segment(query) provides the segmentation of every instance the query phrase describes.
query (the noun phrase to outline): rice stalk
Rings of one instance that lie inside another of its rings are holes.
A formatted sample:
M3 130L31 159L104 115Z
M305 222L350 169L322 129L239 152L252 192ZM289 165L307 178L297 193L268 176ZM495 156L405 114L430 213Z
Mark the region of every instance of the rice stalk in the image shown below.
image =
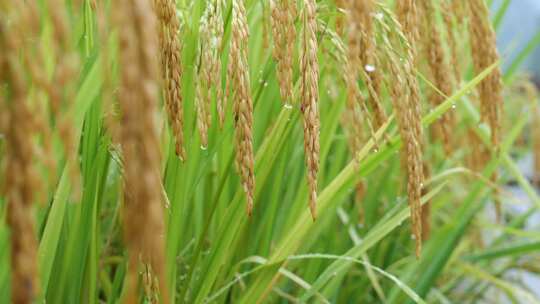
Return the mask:
M319 168L319 158L320 146L319 139L320 127L318 97L319 66L317 56L318 44L317 37L316 4L314 0L305 0L302 18L303 29L302 30L302 36L300 65L301 81L300 87L301 101L301 111L303 114L304 138L304 147L307 172L307 177L309 189L309 206L313 220L317 218L316 200L317 202L317 179Z
M253 103L250 90L250 84L248 60L248 43L249 33L246 14L243 0L233 0L232 5L231 36L231 44L229 53L228 78L227 80L229 89L232 93L234 113L235 135L236 167L239 172L243 189L246 194L247 206L247 214L251 216L253 208L253 203L255 183L254 172L253 131Z
M162 303L168 303L168 295L165 278L164 239L164 224L161 197L160 156L156 117L158 109L159 57L157 35L157 22L149 0L123 0L117 2L116 15L119 32L120 51L119 62L121 71L120 75L119 104L121 112L120 135L124 169L124 239L129 252L127 303L138 303L136 293L139 260L149 265L159 281L159 290Z

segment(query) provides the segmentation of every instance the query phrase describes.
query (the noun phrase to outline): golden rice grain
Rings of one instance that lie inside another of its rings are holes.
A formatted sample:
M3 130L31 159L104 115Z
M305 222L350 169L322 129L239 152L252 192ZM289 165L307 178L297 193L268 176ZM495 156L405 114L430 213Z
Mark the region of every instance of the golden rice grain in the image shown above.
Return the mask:
M362 47L362 26L361 21L364 17L363 14L367 13L364 1L349 1L347 9L347 56L345 70L345 80L347 88L346 110L344 114L345 123L344 126L348 135L350 148L353 156L359 151L363 144L363 131L362 108L365 101L358 87L358 80L359 68L361 64Z
M209 3L201 20L200 28L201 54L197 85L196 110L197 108L197 124L201 140L201 145L203 148L207 147L208 139L208 130L211 124L211 105L215 93L217 100L217 104L220 127L222 127L224 116L223 102L221 84L221 67L220 54L221 38L223 34L222 5L222 1L214 1Z
M491 24L489 17L489 10L484 0L473 0L468 1L469 23L469 28L473 61L475 72L480 73L499 60L499 55L496 46L496 36ZM502 93L501 69L497 66L478 86L481 114L481 119L489 125L491 130L491 140L496 149L500 145L501 116L503 100Z
M363 0L361 1L352 1L357 11L358 20L360 29L359 33L360 37L360 61L359 61L361 73L369 91L369 96L368 101L370 106L374 113L374 119L373 126L377 129L381 127L386 121L387 117L384 108L381 103L380 99L382 76L381 68L377 68L380 64L377 53L376 41L373 22L374 14L374 0Z
M302 33L302 40L300 66L301 80L300 88L301 100L301 110L303 114L304 136L304 146L308 180L309 192L309 205L313 219L315 220L317 216L316 204L317 198L317 179L319 168L319 149L320 151L319 138L320 126L318 102L318 88L319 68L317 56L318 45L317 38L316 4L314 0L306 0L304 3L304 9L302 19L303 26Z
M228 72L230 79L228 79L228 86L231 91L234 102L233 106L234 110L235 134L236 164L238 170L241 178L242 186L247 197L247 214L252 215L255 182L254 173L253 138L252 132L253 126L253 106L250 88L247 45L249 35L246 14L243 0L233 0L231 28L231 44L230 48Z
M271 12L271 17L272 31L274 39L273 56L277 63L277 76L280 88L280 95L283 102L288 103L292 103L293 95L293 63L296 34L296 29L294 23L296 16L296 6L294 1L288 0L273 0L271 3L272 7Z
M407 169L407 185L408 197L411 210L411 219L413 235L415 239L416 249L415 247L416 257L420 256L422 241L421 205L420 201L424 178L422 157L423 133L421 122L421 108L419 87L414 66L416 62L416 45L419 40L419 31L420 25L419 13L415 2L411 0L397 0L397 16L406 39L404 49L404 59L399 60L392 53L389 57L389 66L391 77L391 86L390 93L398 121L398 125L403 142L402 159Z
M451 72L443 47L440 33L437 27L437 22L435 14L436 9L432 1L421 1L419 9L422 13L423 21L424 45L424 49L431 75L432 83L437 87L440 92L432 91L429 98L433 106L439 106L452 92L452 81L450 77ZM452 111L449 111L442 116L440 120L436 122L435 127L439 132L435 133L442 142L447 154L451 153L453 149L452 136L452 132L454 132L454 116Z
M177 155L184 161L186 157L184 145L183 122L183 101L181 91L181 82L182 68L180 56L181 56L181 44L179 36L180 30L180 24L176 13L175 0L154 0L156 13L159 19L159 36L161 67L165 89L164 95L167 113L175 140L175 150Z
M451 56L450 55L450 60L454 76L455 85L457 86L461 81L462 76L461 75L462 60L460 60L460 53L458 43L456 37L456 31L459 32L460 28L456 20L459 12L455 12L455 5L452 4L461 1L455 1L447 0L442 3L441 12L445 26L447 43L449 47Z
M168 304L168 295L165 278L164 239L164 222L161 198L160 155L155 115L158 110L158 86L159 72L157 30L157 23L151 8L150 0L122 0L117 2L115 10L119 32L120 52L119 60L120 74L119 104L121 112L120 137L123 158L124 180L124 239L129 251L127 303L136 303L136 291L139 260L151 266L152 270L159 282L159 289L162 302Z
M7 23L8 17L2 13L0 20L0 47L3 51L0 55L0 83L7 83L8 94L1 109L6 111L2 118L7 120L2 125L6 143L4 156L5 166L4 194L7 204L7 221L11 234L11 250L10 254L11 264L11 299L13 303L33 303L38 292L37 241L34 230L33 206L37 184L37 177L32 164L34 156L34 148L32 142L32 136L36 131L32 112L29 107L29 89L26 82L24 68L19 59L19 51L22 46L15 27L20 26L25 27L24 17L20 18L14 17L11 24ZM27 9L26 5L22 5L21 9ZM16 13L23 15L22 10Z

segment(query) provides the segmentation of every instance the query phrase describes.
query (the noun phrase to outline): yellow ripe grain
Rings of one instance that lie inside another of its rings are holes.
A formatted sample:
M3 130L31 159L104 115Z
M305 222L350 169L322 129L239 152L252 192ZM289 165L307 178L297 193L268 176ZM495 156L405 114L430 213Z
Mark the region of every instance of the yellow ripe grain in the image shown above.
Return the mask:
M231 27L231 44L229 53L228 80L228 92L231 91L234 102L233 105L235 128L236 167L240 174L242 186L246 195L247 202L246 207L248 215L252 215L255 184L254 171L253 132L253 103L250 90L250 83L247 53L248 49L247 42L249 34L245 9L243 0L233 0L232 18Z
M317 216L316 201L317 203L317 180L319 168L319 156L320 146L319 142L320 122L319 115L318 94L319 66L317 56L318 47L317 36L316 5L315 0L306 0L302 18L303 27L302 32L302 40L300 66L301 82L300 88L301 96L301 110L303 114L304 140L304 146L307 171L307 177L309 189L309 205L313 219L315 220Z
M165 272L165 256L163 207L161 198L160 155L156 116L158 109L159 68L158 35L157 21L151 9L150 0L120 0L115 3L116 18L120 45L119 49L120 85L118 96L121 113L120 132L119 137L122 151L124 175L124 240L129 251L128 282L126 303L137 303L136 295L139 261L149 265L158 280L159 292L162 303L169 303Z

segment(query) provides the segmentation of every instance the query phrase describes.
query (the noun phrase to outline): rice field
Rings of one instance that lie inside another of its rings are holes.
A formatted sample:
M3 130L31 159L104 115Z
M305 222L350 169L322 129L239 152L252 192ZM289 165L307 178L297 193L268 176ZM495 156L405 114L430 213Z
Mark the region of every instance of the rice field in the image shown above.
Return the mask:
M0 303L527 303L540 303L540 238L537 219L540 214L540 109L537 89L530 76L520 72L520 65L540 43L540 31L510 63L496 46L496 33L511 0L492 11L487 0L193 0L29 0L0 2ZM527 168L522 165L524 159L532 159Z

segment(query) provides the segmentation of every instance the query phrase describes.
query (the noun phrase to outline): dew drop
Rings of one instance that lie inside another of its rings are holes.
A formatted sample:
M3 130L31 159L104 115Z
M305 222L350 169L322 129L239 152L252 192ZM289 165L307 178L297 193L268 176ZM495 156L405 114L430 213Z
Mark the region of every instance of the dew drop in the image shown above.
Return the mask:
M384 16L382 12L378 12L374 14L374 17L379 20L382 20Z
M200 148L202 150L207 150L207 146L201 145Z
M364 66L366 67L364 67L367 72L371 72L370 73L375 71L376 70L375 66L368 64L366 65Z
M454 104L452 104L451 108L454 109L456 109L456 105Z

